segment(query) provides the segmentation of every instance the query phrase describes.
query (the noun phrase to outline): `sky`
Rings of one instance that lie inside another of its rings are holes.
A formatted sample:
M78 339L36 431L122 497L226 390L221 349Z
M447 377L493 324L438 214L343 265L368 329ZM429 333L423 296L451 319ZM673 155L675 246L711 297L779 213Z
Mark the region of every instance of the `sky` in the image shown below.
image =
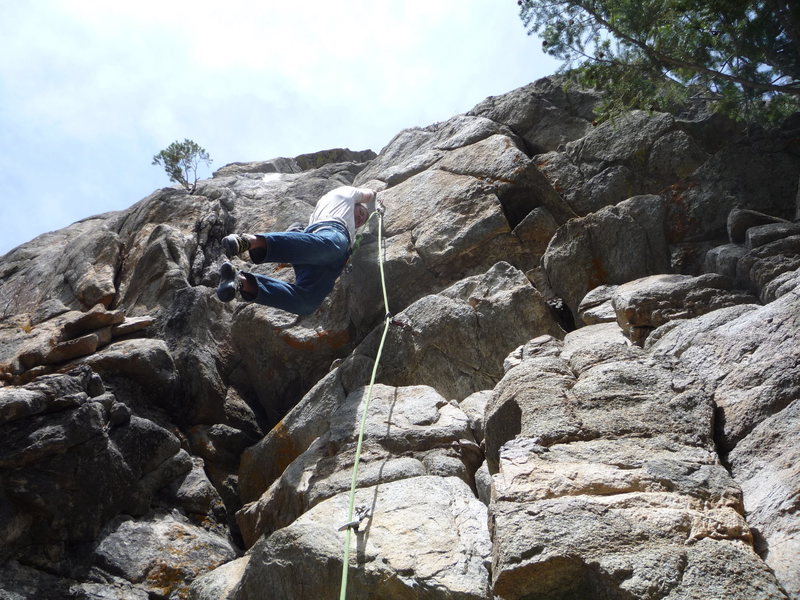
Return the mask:
M173 185L162 168L151 164L153 156L173 142L191 139L207 150L213 162L199 171L201 180L225 164L286 157L333 148L380 151L402 129L428 125L465 112L490 95L500 95L555 72L559 63L541 53L541 41L525 33L516 0L345 0L321 2L139 0L132 2L101 0L0 0L0 256L42 233L59 229L86 217L128 207L158 189Z

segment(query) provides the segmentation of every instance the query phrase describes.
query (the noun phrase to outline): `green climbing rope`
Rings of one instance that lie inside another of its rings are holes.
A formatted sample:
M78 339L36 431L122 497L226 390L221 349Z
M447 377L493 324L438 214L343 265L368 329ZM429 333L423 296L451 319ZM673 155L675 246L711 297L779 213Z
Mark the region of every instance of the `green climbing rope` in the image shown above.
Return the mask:
M356 487L357 483L359 462L361 454L364 431L370 402L372 397L372 392L385 341L391 321L391 316L389 312L384 269L384 259L382 241L382 215L379 211L378 213L378 236L379 264L384 305L386 313L384 328L373 368L361 419L354 463L349 498L348 514L347 519L350 523L353 519ZM347 527L346 531L340 595L340 600L346 599L352 527Z

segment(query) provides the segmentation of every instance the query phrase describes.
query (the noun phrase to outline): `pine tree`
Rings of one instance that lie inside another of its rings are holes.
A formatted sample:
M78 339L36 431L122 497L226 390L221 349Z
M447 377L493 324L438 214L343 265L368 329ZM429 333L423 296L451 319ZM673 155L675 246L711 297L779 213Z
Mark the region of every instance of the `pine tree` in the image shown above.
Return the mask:
M528 32L541 35L545 52L565 61L562 70L569 71L583 84L609 91L608 99L601 109L605 117L629 108L670 110L692 98L707 100L718 110L736 118L777 120L800 108L800 2L796 0L586 0L519 0L521 18Z
M190 139L186 139L182 142L176 141L153 157L152 164L162 166L172 181L181 184L191 195L196 190L197 176L197 169L201 161L208 165L212 162L206 150Z

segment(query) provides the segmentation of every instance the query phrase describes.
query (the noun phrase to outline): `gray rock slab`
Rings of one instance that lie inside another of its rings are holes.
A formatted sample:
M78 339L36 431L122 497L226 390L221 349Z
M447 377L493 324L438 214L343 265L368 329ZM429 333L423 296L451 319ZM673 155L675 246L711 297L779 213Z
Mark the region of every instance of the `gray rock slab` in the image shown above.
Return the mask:
M515 503L501 503L493 509L493 533L503 542L495 547L493 565L493 591L508 600L566 594L575 597L591 597L598 594L614 597L703 598L720 597L786 599L785 595L770 571L749 546L739 540L745 524L741 516L729 509L707 511L689 509L679 498L674 502L660 495L625 494L621 496L568 497L526 504L522 509Z
M726 452L731 471L742 488L748 524L757 532L756 547L788 591L795 595L800 588L794 567L789 565L789 556L796 554L797 528L791 507L798 492L798 478L792 461L796 453L790 439L796 438L799 425L797 411L800 404L800 375L798 368L797 318L799 297L796 291L791 291L764 307L736 307L720 310L677 325L667 331L652 346L652 352L677 357L687 367L709 382L719 415L719 446Z
M121 514L141 514L147 510L157 491L188 470L191 464L187 454L180 449L180 442L173 434L151 421L119 410L124 407L111 392L92 397L87 392L94 392L94 373L84 367L68 375L50 375L24 387L0 390L11 416L2 426L4 443L0 458L0 511L4 517L0 533L5 548L29 560L42 554L57 556L65 544L84 542L97 536L108 521Z
M770 302L793 289L796 273L800 266L800 235L793 235L788 237L782 237L755 248L744 254L737 262L737 284L757 294L764 303Z
M388 599L414 598L423 592L426 598L469 599L481 600L489 597L489 578L488 563L490 548L485 505L480 502L464 482L454 478L419 477L358 490L355 501L357 506L363 504L371 509L371 517L353 536L347 592L355 597L372 596ZM236 600L260 599L266 588L277 597L334 597L340 587L345 533L337 531L338 524L346 521L348 494L341 494L317 505L289 526L274 533L253 548Z
M247 555L230 562L226 563L194 580L189 589L188 600L234 600L242 577L249 563L250 557Z
M558 230L550 243L542 261L550 286L557 295L563 298L577 320L579 304L589 291L601 285L621 284L644 276L670 272L669 257L664 229L665 206L662 199L656 196L641 196L628 199L614 206L604 208L583 218L571 220Z
M543 333L560 337L564 334L541 296L520 271L505 263L499 263L484 274L470 277L438 294L425 297L394 317L399 325L390 328L385 344L392 351L381 364L378 382L389 386L429 385L447 399L460 400L475 392L492 388L503 375L502 357L524 341ZM382 334L381 327L374 330L345 361L318 384L263 440L247 450L242 457L240 472L243 501L255 501L296 457L318 437L326 432L332 414L350 392L368 383Z
M671 241L675 243L699 239L722 239L727 236L728 217L733 208L750 210L784 219L794 219L795 202L800 164L789 140L796 134L789 129L740 136L732 141L723 140L711 156L686 179L674 183L667 192L668 212L667 227Z
M647 597L657 588L659 597L700 598L727 587L744 599L756 593L769 598L785 598L779 584L752 547L753 535L745 520L741 489L718 460L711 428L713 409L709 387L669 361L653 361L643 351L600 337L588 345L574 339L573 350L562 355L566 358L533 357L508 371L487 411L487 456L492 479L493 591L503 598L529 598L533 594L557 594ZM701 576L686 578L685 573L705 572L718 560L713 581L704 581ZM522 425L517 431L502 426L513 419Z
M684 275L672 274L670 275L654 275L622 284L616 288L612 297L612 304L615 310L618 323L633 342L642 345L651 331L671 320L692 318L706 313L733 305L757 303L757 299L749 294L733 290L731 279L717 274L706 274L695 277Z
M760 225L752 227L747 230L745 241L745 247L749 250L768 244L771 242L785 238L800 235L800 223L793 223L784 221L775 223Z
M587 293L581 301L578 307L578 317L583 324L588 325L594 325L599 323L616 322L616 313L611 302L612 297L617 286L600 285Z
M750 228L765 225L777 223L787 223L786 219L782 219L752 210L733 208L728 215L727 226L729 239L732 243L743 244L747 238L747 233Z
M252 546L260 537L290 524L302 514L320 502L350 489L356 449L363 413L369 398L369 407L364 424L364 439L359 464L358 488L429 474L460 476L471 486L474 473L483 457L472 436L469 417L453 403L448 402L432 388L424 386L400 388L376 385L369 397L366 387L351 393L330 418L330 429L298 457L256 502L248 505L236 515L247 546Z
M800 452L797 442L797 435L800 430L800 403L796 399L788 407L759 424L729 455L733 477L741 483L748 523L754 529L756 550L762 555L781 583L792 598L800 596L800 575L797 568L797 558L800 554L800 525L796 516L794 499L800 491Z
M126 319L112 328L112 336L116 338L136 332L140 331L149 327L154 324L155 320L151 317L147 316Z
M707 252L704 261L704 268L706 272L718 273L734 280L737 274L737 266L739 259L746 254L747 251L743 244L727 244L720 246L716 246Z
M509 127L523 137L530 148L537 154L555 150L566 143L583 137L591 130L594 117L593 110L601 100L597 93L568 86L559 77L547 77L508 93L488 98L474 107L468 114L482 116Z
M104 569L141 587L149 593L169 597L173 595L186 596L189 583L205 573L236 558L237 553L228 539L209 532L177 514L157 514L137 520L123 517L110 524L94 551L95 561Z

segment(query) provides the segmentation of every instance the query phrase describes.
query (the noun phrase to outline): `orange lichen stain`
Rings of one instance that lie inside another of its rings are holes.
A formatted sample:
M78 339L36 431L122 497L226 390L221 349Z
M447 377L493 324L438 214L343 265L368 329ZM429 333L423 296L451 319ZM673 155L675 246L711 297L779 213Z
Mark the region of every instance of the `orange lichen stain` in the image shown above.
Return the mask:
M270 432L269 436L271 444L270 449L273 453L274 460L272 462L273 470L279 474L283 472L300 454L300 450L295 444L294 440L283 421L280 421Z
M268 449L270 456L270 460L264 465L264 469L258 474L258 478L264 478L259 482L265 491L288 467L301 453L301 449L298 448L292 436L286 427L283 420L273 427L268 437L270 443Z
M169 530L168 536L171 541L178 540L183 541L187 546L168 544L169 553L172 560L168 563L163 560L157 560L147 574L145 584L149 589L165 597L176 598L183 600L189 598L189 587L193 580L205 572L213 570L225 562L223 559L209 560L204 563L197 560L197 556L203 555L207 548L204 543L197 541L192 543L186 539L195 537L183 528L174 527Z
M192 569L191 565L178 563L173 565L158 561L149 572L146 579L146 585L151 589L165 597L174 594L182 600L188 598L189 589L188 585L191 581ZM173 547L171 550L176 551Z
M692 231L696 229L697 221L689 215L689 209L687 201L685 197L685 193L696 186L696 184L678 183L669 187L665 194L665 197L670 207L668 214L667 239L668 243L677 243L684 240Z
M306 351L319 349L321 347L332 349L338 349L345 346L350 340L350 332L346 329L341 331L323 330L315 332L314 336L309 339L301 340L284 331L279 332L279 336L284 343L294 349Z
M608 282L609 279L608 272L601 260L597 257L593 257L591 261L591 272L588 284L590 290L595 288Z

